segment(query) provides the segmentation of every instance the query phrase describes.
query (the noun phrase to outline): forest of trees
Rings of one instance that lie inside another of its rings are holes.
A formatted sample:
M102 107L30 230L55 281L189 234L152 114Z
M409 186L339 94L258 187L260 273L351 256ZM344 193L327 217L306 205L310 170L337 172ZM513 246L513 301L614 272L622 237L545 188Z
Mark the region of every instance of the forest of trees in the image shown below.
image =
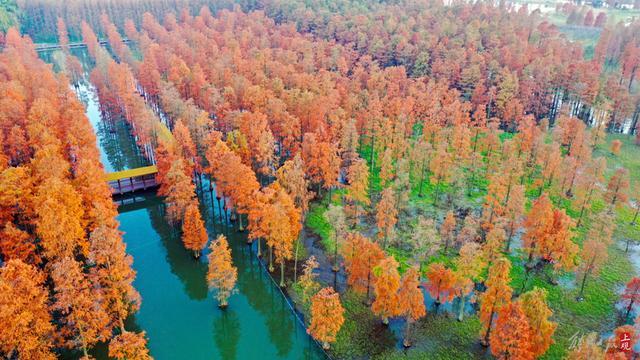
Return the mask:
M33 38L61 43L66 65L58 75L38 57L31 39L10 28L0 58L0 137L2 144L0 183L0 325L0 353L9 358L52 358L66 347L87 353L98 342L109 342L109 356L121 359L149 359L144 333L126 329L124 320L139 309L141 299L132 284L135 273L118 229L117 211L105 182L92 130L71 87L84 80L78 60L67 49L71 38L84 43L94 67L88 79L96 88L103 117L126 121L143 155L156 165L167 220L180 234L194 261L208 261L207 282L223 312L235 290L238 273L226 236L209 237L199 209L198 191L215 191L218 207L248 239L277 281L305 316L308 333L336 358L398 355L361 337L400 318L402 344L423 358L430 325L438 321L472 331L470 346L457 355L463 359L477 343L498 359L568 358L572 359L633 358L638 329L633 315L640 300L640 279L631 270L611 276L617 265L631 268L629 246L640 242L638 153L640 105L640 22L604 25L592 58L585 58L582 44L570 41L538 12L481 2L445 5L437 1L266 1L208 7L206 1L73 1L63 4L46 0L18 2L23 12L22 30ZM319 236L322 256L306 256L304 236ZM333 281L317 276L321 269L333 271ZM586 335L575 342L576 330Z

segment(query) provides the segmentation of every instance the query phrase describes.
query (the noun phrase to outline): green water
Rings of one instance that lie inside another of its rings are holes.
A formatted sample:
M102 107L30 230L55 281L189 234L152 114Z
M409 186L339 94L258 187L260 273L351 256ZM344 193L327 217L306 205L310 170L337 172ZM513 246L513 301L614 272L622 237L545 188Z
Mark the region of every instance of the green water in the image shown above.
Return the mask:
M211 240L221 233L227 235L232 251L233 261L238 270L237 293L231 296L227 310L219 310L213 292L208 290L205 278L207 269L206 250L199 261L183 248L179 233L166 222L162 200L151 192L119 199L119 215L120 227L137 275L134 285L142 297L141 309L127 320L127 329L145 330L151 355L156 359L322 359L324 355L315 342L309 337L280 292L246 243L245 234L237 232L227 223L222 223L213 202L215 195L205 190L199 194L202 214ZM139 154L124 122L103 121L92 85L85 84L75 91L85 104L87 116L95 129L102 162L107 172L140 166L147 163ZM91 352L97 359L106 359L107 347L102 343ZM79 354L64 354L71 358L78 358ZM43 55L44 60L50 60L51 56ZM81 61L88 58L80 53Z
M238 292L230 298L229 307L223 311L218 309L212 292L208 291L205 280L207 268L206 255L199 261L194 260L190 252L184 250L178 233L169 226L163 217L163 205L155 195L138 196L134 199L139 203L121 206L119 219L128 251L134 258L134 267L137 272L135 284L143 299L141 308L133 320L135 326L147 332L151 354L157 359L323 359L322 354L293 315L284 298L246 244L246 236L212 218L220 218L211 206L211 194L206 192L200 197L202 214L211 238L223 232L229 240L232 249L233 261L238 270Z

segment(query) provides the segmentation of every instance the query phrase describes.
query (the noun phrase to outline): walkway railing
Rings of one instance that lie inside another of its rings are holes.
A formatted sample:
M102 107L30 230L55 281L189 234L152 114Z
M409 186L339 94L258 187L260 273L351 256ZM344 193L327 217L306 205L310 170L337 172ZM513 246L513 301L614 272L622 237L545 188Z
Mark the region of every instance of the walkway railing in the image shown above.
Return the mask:
M158 171L157 167L154 165L149 166L115 172L109 173L106 174L105 179L111 187L112 195L120 195L140 190L145 190L156 187L159 185L156 180L156 175Z

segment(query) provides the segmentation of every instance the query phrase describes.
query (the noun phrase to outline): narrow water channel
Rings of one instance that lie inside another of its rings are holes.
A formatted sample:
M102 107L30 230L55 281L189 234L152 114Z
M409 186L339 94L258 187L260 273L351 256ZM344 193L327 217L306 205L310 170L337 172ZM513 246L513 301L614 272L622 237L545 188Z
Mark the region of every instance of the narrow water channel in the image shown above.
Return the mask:
M183 248L179 233L166 222L162 200L153 193L141 193L121 200L118 219L128 253L134 257L133 266L137 273L134 285L142 297L141 309L127 321L129 329L145 330L151 355L156 359L324 359L323 353L308 335L280 292L246 243L246 235L222 223L214 206L215 194L205 190L199 194L201 209L211 240L223 232L227 236L232 249L233 261L238 270L237 293L231 296L228 308L224 311L218 309L212 292L208 290L205 278L207 269L206 251L198 262ZM83 84L76 91L86 105L88 117L95 129L105 171L116 171L144 165L144 161L122 121L111 123L102 119L94 89L90 84ZM98 346L93 353L97 359L106 359L106 347ZM43 54L42 58L51 62L52 54ZM86 54L78 53L79 60L86 62Z

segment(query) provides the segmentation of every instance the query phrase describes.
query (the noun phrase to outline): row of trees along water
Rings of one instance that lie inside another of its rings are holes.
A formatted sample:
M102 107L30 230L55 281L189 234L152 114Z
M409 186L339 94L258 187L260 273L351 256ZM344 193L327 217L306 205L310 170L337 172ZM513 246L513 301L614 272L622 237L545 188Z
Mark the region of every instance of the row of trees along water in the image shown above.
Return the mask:
M144 333L131 332L125 328L124 319L139 308L140 297L132 285L135 275L131 267L132 259L126 253L116 219L117 212L109 188L105 182L93 131L85 116L83 107L72 92L65 76L57 76L38 57L30 40L11 28L6 37L6 45L0 56L1 121L2 153L0 157L0 190L2 233L0 243L1 265L0 272L0 353L9 358L34 359L55 359L54 349L80 349L83 358L87 358L89 349L98 342L110 340L109 355L120 359L148 358Z
M81 23L83 38L97 65L91 77L105 101L104 110L129 120L141 145L151 144L160 170L161 194L167 195L167 217L183 230L184 244L197 256L207 241L195 202L194 189L202 172L210 174L226 207L235 211L241 230L245 222L260 254L265 240L271 266L279 264L281 285L286 285L284 268L293 260L293 280L304 287L312 312L310 333L326 344L333 340L344 316L332 289L318 291L311 260L298 281L298 236L312 197L341 188L343 197L330 220L335 231L335 253L341 252L353 290L373 293L372 311L383 318L406 316L408 325L424 315L423 293L415 286L425 269L407 269L401 279L396 261L384 252L396 247L412 248L421 266L433 252L454 253L457 265L429 264L426 289L440 303L470 297L479 282L486 288L479 297L483 339L497 356L521 351L525 359L546 352L555 327L541 290L526 291L528 276L542 268L579 272L584 284L606 257L614 222L606 220L617 207L626 206L629 187L628 172L622 168L604 185L602 160L590 158L592 147L602 141L604 130L623 128L620 107L590 116L599 125L590 130L576 117L587 102L576 89L632 89L634 76L591 71L601 58L583 62L579 47L559 37L555 30L532 16L482 4L448 6L422 4L437 15L419 11L411 12L432 19L416 21L415 33L443 35L449 32L422 30L417 23L443 26L440 19L475 24L475 28L452 34L467 44L415 35L411 40L431 50L425 56L408 43L407 65L389 55L398 49L378 52L377 36L393 38L380 27L336 31L324 41L322 31L335 28L332 22L301 28L317 32L317 40L298 33L292 24L277 25L262 13L222 12L215 18L206 7L195 18L187 11L166 15L162 25L150 14L142 15L141 24L124 20L124 30L143 57L140 61L123 42L115 26L103 15L100 24L118 61L104 55L90 26ZM407 215L410 192L415 189L448 211L441 225L422 217L411 241L397 236L399 218ZM234 272L222 237L213 244L209 283L218 290L221 304L232 291ZM527 266L519 298L513 301L508 274L513 253ZM175 140L158 139L153 130L154 107L167 116ZM471 212L462 220L457 213L466 194L478 194L484 199L481 213ZM592 219L590 242L573 243L573 230L586 217ZM567 200L575 203L580 213L575 222L558 204ZM356 231L374 218L376 242ZM523 229L522 250L513 252L509 245L514 232ZM613 31L633 53L633 32ZM371 20L395 14L372 5ZM7 35L7 44L20 43L15 32ZM555 127L549 132L549 121L540 119L550 113ZM467 49L483 49L467 61ZM521 332L506 331L517 319ZM590 206L601 197L606 210ZM353 256L353 250L366 250L367 256ZM133 93L138 83L145 100ZM579 351L603 351L589 345ZM517 335L518 349L508 348ZM376 22L354 21L369 27ZM340 267L336 254L333 266ZM493 31L499 27L514 31Z

